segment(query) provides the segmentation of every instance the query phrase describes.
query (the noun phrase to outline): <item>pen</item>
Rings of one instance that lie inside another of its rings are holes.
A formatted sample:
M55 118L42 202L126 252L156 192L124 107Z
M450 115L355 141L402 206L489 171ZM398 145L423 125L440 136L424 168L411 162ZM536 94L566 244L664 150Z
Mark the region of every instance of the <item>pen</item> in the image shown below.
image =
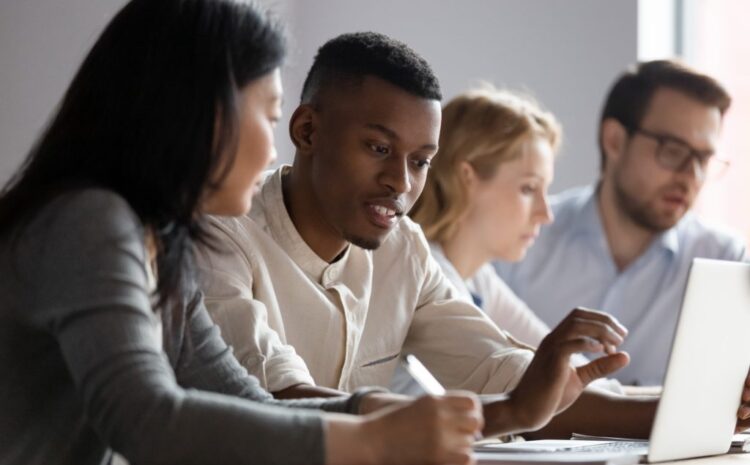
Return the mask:
M446 391L444 388L418 359L413 354L407 354L404 358L404 367L409 374L426 393L432 395L445 395Z
M419 360L413 354L407 354L404 358L404 367L409 374L426 393L432 395L445 395L446 391L444 388L439 382ZM475 433L475 439L478 440L482 439L482 435L479 433Z

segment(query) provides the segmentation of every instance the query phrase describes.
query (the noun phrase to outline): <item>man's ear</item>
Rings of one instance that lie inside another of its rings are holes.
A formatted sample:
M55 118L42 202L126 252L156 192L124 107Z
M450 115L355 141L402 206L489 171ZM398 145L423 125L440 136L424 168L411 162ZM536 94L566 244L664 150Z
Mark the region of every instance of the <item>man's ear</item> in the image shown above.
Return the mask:
M300 104L291 116L289 126L289 134L292 141L295 146L298 153L310 153L314 144L315 135L317 127L318 121L317 113L311 105L305 104Z
M617 163L627 144L628 134L627 130L620 122L613 118L607 118L602 122L601 129L601 140L607 166Z

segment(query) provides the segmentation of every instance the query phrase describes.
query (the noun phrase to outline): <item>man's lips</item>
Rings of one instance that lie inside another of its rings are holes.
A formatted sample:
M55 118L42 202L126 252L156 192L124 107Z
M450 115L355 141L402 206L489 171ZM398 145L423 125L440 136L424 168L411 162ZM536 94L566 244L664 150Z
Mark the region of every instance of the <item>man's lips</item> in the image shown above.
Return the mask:
M370 201L365 203L366 210L369 218L376 226L388 229L394 226L403 214L404 210L401 202L388 199L381 199L383 200Z
M677 194L668 194L661 197L668 204L674 206L682 206L687 205L687 198L685 195Z

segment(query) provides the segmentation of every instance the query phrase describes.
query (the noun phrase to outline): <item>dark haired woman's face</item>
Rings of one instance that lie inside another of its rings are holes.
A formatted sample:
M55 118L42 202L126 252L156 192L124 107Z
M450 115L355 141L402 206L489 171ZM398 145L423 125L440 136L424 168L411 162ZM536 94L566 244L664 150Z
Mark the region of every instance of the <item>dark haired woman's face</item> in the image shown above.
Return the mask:
M281 115L282 88L279 69L251 82L241 90L240 100L237 150L230 170L220 187L207 198L203 211L210 214L230 216L239 216L250 210L252 198L258 188L260 175L267 166L275 160L276 154L274 143L273 130Z

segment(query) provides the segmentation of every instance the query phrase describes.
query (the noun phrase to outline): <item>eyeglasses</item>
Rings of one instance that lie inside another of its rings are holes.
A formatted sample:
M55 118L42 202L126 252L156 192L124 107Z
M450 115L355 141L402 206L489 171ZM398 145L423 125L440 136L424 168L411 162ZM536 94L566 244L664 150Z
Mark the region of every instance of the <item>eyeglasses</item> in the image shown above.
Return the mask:
M696 176L700 179L721 177L729 166L729 161L716 158L711 151L703 151L695 149L685 142L671 135L657 133L636 127L631 130L631 134L638 133L657 142L655 157L658 164L665 169L675 172L683 172L688 166L691 161L693 166L696 171Z

